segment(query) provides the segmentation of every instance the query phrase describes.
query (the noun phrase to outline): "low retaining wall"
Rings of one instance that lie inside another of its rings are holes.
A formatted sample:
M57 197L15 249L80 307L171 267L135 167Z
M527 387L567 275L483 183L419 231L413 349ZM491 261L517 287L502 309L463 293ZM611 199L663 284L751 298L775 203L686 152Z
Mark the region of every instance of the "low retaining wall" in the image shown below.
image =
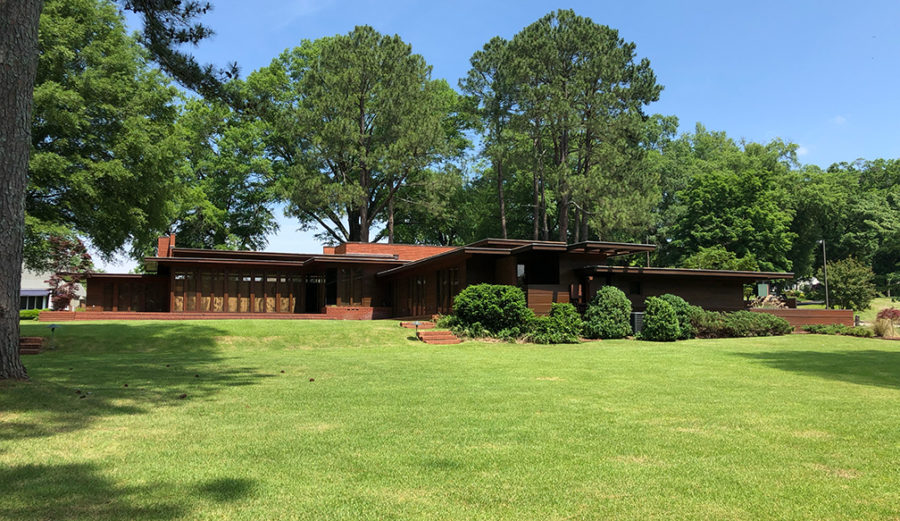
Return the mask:
M81 312L59 311L41 311L38 320L42 322L58 322L104 320L203 320L226 319L260 319L307 320L311 319L328 320L365 320L390 318L390 308L330 306L325 308L325 313L311 314L276 313L233 313L211 312L141 312L85 311Z
M848 326L854 326L854 312L850 310L801 309L761 309L758 308L749 310L754 312L771 314L785 319L796 329L804 325L823 324L842 324Z

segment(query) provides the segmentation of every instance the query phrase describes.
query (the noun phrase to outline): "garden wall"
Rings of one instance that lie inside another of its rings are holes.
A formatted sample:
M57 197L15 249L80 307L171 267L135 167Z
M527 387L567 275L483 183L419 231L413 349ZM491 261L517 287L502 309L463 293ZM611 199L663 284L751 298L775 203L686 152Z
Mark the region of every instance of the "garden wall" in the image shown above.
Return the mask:
M757 309L749 310L754 312L771 314L786 319L796 330L804 325L821 324L842 324L848 326L854 326L854 312L850 310L799 309Z

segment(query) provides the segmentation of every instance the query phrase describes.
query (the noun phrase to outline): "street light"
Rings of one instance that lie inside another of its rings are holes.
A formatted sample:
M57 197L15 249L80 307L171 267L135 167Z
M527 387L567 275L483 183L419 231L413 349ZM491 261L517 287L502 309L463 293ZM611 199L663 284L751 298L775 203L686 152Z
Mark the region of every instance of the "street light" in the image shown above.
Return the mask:
M827 261L826 254L825 241L826 240L822 239L816 242L822 243L823 259L823 269L825 292L825 303L826 309L829 309L829 297L828 293L827 270Z

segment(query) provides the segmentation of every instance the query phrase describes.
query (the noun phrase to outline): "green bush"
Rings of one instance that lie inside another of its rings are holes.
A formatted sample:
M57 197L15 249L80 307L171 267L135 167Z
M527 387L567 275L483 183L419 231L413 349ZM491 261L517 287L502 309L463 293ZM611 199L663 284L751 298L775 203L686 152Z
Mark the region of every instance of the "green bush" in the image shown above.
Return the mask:
M666 301L675 311L678 321L681 333L678 339L687 339L694 338L696 334L693 326L691 322L691 317L700 307L690 305L685 299L673 294L664 294L657 297Z
M492 336L503 330L510 330L527 325L533 316L533 312L527 307L524 292L519 288L514 286L502 285L478 284L467 287L458 294L454 301L454 313L461 330L483 330Z
M793 329L787 321L772 314L741 311L726 313L701 310L694 310L689 317L697 338L719 338L742 337L771 336L789 334Z
M45 311L40 309L32 309L28 310L19 310L19 316L20 320L37 320L41 311Z
M696 308L691 312L690 321L696 338L720 338L724 336L725 320L725 313L704 310L700 308Z
M819 324L803 326L804 331L815 334L838 335L852 336L859 337L870 338L875 336L875 332L868 328L857 326L852 327L841 324Z
M790 333L793 329L785 319L766 313L756 313L748 311L738 311L725 314L725 321L724 332L726 337L749 337L783 335Z
M530 331L527 336L531 342L542 344L577 343L581 334L582 326L582 321L575 307L568 303L553 303L551 308L549 316L540 316L532 318L530 322Z
M643 322L643 326L639 336L641 340L662 341L673 341L678 339L681 335L678 318L674 308L665 300L658 297L650 297L646 299L646 309Z
M598 291L585 312L584 323L584 335L588 338L598 338L607 339L622 338L631 334L630 315L632 310L631 303L624 293L619 289L613 286L603 286Z

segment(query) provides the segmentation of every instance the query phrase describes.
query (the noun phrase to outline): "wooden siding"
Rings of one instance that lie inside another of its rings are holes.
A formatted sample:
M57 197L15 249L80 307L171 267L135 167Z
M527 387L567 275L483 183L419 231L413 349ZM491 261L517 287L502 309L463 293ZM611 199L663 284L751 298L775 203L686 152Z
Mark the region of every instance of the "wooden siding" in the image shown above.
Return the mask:
M569 302L569 287L562 285L529 285L527 288L527 299L528 307L532 309L536 314L544 315L549 313L552 303L565 303Z
M804 325L825 324L842 324L848 326L854 326L854 312L851 310L833 310L811 309L750 309L754 312L771 314L785 319L796 329Z

